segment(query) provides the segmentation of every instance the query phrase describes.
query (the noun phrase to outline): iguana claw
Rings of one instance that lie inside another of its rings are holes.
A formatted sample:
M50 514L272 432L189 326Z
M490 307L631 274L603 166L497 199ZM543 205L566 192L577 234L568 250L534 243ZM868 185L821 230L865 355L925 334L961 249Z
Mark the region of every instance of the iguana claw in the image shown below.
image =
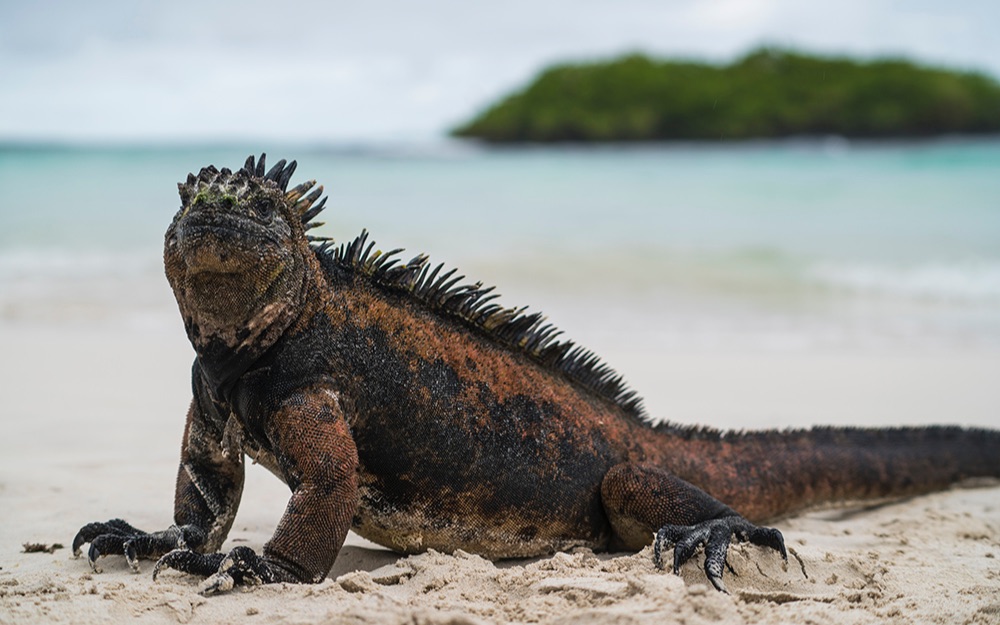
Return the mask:
M155 582L161 570L166 568L201 576L206 577L216 572L226 555L220 553L208 554L201 554L182 548L173 550L159 558L153 569L152 577Z
M722 580L724 568L728 567L727 553L731 538L735 537L738 542L747 542L777 550L786 561L787 553L781 532L777 529L760 527L754 525L742 517L732 516L706 521L690 526L664 525L657 533L654 542L654 562L658 568L664 568L662 553L664 549L674 548L673 572L678 575L680 567L692 557L700 546L704 545L706 557L704 567L707 578L717 590L728 593Z
M199 528L192 526L172 526L165 530L157 532L147 532L137 529L121 519L113 519L109 521L90 523L82 527L74 538L72 546L74 556L80 556L82 545L89 542L88 561L94 572L102 572L97 563L98 558L108 555L123 555L133 572L139 572L138 559L156 557L173 549L182 548L197 548L204 540L204 534Z
M240 546L227 553L201 554L182 549L174 550L160 558L154 567L153 576L154 582L162 569L167 568L206 577L199 591L203 596L225 592L238 585L250 586L281 581L282 576L264 557L258 556L250 547Z

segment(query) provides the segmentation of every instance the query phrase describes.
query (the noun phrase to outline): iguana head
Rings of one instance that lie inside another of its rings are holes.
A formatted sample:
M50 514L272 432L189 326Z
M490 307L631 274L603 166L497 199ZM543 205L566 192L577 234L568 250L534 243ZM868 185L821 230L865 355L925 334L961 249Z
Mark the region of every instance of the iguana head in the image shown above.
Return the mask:
M307 194L316 184L311 180L288 191L287 186L296 165L282 160L265 173L265 155L256 161L252 155L241 170L234 172L209 166L178 185L182 204L165 235L164 259L167 277L175 294L189 336L196 349L211 343L231 349L258 345L270 335L280 334L299 314L305 295L310 259L313 255L305 231L317 224L309 222L323 207L325 200L313 205L322 193L322 186Z

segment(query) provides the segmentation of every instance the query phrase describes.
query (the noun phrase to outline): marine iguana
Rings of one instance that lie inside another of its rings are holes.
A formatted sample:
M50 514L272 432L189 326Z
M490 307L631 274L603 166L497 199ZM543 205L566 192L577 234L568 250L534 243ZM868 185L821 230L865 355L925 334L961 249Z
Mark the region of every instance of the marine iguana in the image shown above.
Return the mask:
M144 533L120 519L84 525L72 541L75 555L89 541L89 564L108 554L123 554L136 572L138 558L158 558L153 576L166 567L206 577L203 593L221 592L239 584L322 581L333 564L349 530L401 553L463 550L492 558L526 557L582 546L600 550L638 550L654 542L654 558L662 569L662 551L672 546L674 572L704 546L706 576L720 591L730 540L747 541L787 555L780 531L755 524L832 500L911 495L942 488L967 476L1000 476L1000 431L951 427L879 429L827 428L794 431L734 432L651 423L637 394L592 353L560 337L540 314L496 304L493 290L429 263L424 254L402 263L398 251L377 252L365 232L344 245L307 234L326 201L314 180L287 190L297 163L281 161L267 171L263 154L234 172L209 166L178 185L182 204L165 235L164 267L196 356L192 371L193 398L185 426L175 492L174 525L164 531ZM233 523L243 488L244 455L256 460L288 484L292 494L282 519L260 556L245 545L217 554Z

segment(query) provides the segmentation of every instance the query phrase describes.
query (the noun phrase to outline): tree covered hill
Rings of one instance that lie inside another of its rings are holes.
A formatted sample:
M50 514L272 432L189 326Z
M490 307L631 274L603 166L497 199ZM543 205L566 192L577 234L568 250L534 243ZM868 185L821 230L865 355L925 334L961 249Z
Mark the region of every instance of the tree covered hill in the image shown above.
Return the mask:
M1000 83L986 75L922 66L901 59L883 59L866 62L765 48L725 66L693 62L658 60L636 54L605 62L559 65L544 71L526 88L509 96L451 132L455 135L493 142L581 142L667 140L724 140L812 135L835 135L860 138L887 138L1000 132Z

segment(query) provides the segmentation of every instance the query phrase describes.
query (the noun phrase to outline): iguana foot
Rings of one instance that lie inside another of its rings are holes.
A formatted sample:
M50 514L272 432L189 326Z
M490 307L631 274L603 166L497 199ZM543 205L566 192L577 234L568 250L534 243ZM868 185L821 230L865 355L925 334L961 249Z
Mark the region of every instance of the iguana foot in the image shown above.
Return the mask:
M238 585L256 585L286 581L290 581L284 572L248 547L240 546L227 553L202 554L182 549L174 550L160 558L154 567L153 578L155 580L162 568L168 568L196 575L207 577L200 589L201 594L208 595L226 592Z
M181 548L197 548L205 541L205 533L194 525L174 526L162 531L149 533L136 528L121 519L113 519L109 521L90 523L82 527L74 538L72 545L74 556L80 556L82 544L89 542L88 561L94 572L102 572L97 563L98 558L108 555L124 555L133 572L139 572L138 559L143 558L154 558L174 549Z
M777 550L787 562L787 554L782 534L776 529L755 526L741 516L731 516L706 521L690 526L665 525L657 533L654 542L654 562L658 568L664 568L662 551L673 545L674 553L673 571L677 575L681 566L691 558L699 547L704 545L706 554L704 569L709 580L716 589L722 592L728 592L722 582L723 568L728 567L727 553L731 538L735 537L738 542L747 542Z

